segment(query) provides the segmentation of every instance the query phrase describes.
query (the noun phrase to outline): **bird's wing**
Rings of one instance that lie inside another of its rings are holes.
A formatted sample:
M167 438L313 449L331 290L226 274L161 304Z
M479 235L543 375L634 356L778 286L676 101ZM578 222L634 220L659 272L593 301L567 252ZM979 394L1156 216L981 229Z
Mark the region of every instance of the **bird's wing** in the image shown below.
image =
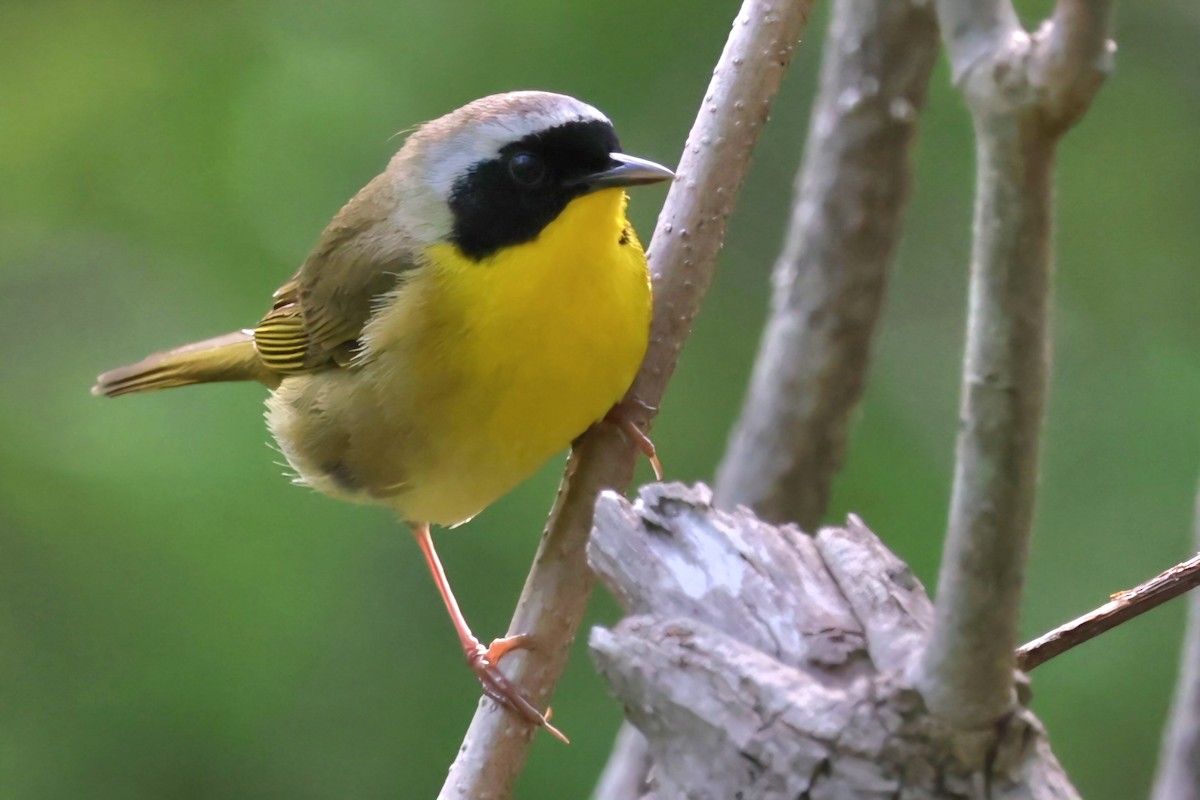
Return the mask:
M373 181L344 207L325 230L313 251L292 279L275 292L273 306L252 333L258 353L267 367L283 375L348 364L358 348L358 339L379 297L394 289L401 274L415 266L409 248L401 246L387 218L387 204L379 199L380 187Z

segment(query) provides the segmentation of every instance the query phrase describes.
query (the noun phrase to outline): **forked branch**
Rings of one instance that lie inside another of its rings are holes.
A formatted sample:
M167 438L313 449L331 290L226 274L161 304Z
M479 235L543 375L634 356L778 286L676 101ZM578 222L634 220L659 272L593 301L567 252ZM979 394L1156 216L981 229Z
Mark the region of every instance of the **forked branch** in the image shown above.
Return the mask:
M918 669L917 684L931 709L962 730L985 729L1013 709L1014 654L1038 467L1038 451L1048 375L1049 317L1052 278L1053 172L1057 140L1088 106L1107 69L1109 0L1059 0L1053 19L1032 36L1023 30L1009 0L938 0L937 9L956 82L962 87L975 122L978 162L967 342L962 385L961 420L949 522L937 593L935 630Z

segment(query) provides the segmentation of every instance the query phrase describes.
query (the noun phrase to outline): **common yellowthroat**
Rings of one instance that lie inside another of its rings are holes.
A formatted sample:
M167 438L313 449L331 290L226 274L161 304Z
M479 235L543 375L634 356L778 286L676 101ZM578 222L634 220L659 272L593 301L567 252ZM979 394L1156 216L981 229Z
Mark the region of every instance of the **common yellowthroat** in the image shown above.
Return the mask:
M169 350L100 375L92 393L110 396L206 382L255 380L272 389L267 404L268 427L302 483L332 497L390 507L412 527L468 658L486 693L531 723L549 726L545 717L496 667L503 654L528 642L520 635L481 646L461 614L430 538L429 525L455 526L468 520L528 476L593 424L607 417L621 425L654 461L653 448L620 404L646 351L652 302L648 270L642 246L626 216L626 187L669 180L671 169L623 153L611 122L599 110L566 95L527 91L484 97L422 126L409 137L386 169L340 209L296 274L275 293L273 305L256 327Z

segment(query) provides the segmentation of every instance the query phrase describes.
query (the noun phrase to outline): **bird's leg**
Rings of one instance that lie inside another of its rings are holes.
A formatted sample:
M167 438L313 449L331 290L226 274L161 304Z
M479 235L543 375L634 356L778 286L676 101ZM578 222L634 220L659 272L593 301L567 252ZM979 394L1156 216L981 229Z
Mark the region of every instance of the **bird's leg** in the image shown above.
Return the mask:
M636 398L628 397L613 406L605 416L604 421L617 426L624 432L650 462L658 481L663 480L663 470L654 444L647 434L641 429L646 423L647 417L658 409Z
M567 738L549 722L549 710L544 714L498 669L498 661L511 650L530 647L530 636L523 634L496 639L486 649L471 631L457 603L433 544L428 523L413 524L413 532L455 628L469 665L480 681L486 695L530 724L541 726L564 743L568 742Z

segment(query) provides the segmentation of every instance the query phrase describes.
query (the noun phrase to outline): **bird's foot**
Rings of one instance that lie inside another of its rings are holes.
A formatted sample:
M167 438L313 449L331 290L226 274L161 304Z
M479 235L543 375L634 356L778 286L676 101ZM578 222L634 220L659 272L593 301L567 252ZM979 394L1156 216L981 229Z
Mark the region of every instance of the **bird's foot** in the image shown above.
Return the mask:
M663 470L653 442L642 428L648 424L648 419L658 409L636 398L627 397L612 407L603 420L615 425L623 431L649 461L658 481L663 480Z
M543 727L562 742L569 744L568 738L558 729L550 723L551 711L549 707L544 714L534 705L524 693L501 672L498 666L501 659L511 651L530 647L531 637L525 633L496 639L486 648L476 640L464 647L468 663L480 681L485 695L530 724Z

